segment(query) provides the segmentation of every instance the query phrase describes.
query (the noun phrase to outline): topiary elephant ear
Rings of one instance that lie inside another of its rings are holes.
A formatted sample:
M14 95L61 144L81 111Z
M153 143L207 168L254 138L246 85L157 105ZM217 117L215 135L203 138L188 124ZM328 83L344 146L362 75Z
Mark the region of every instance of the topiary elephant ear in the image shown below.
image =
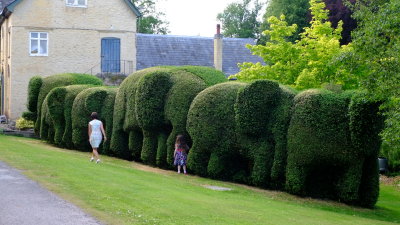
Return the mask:
M247 135L260 136L265 135L268 124L271 118L271 114L279 103L281 92L281 90L278 83L273 81L267 80L260 80L254 82L240 90L237 95L235 106L235 114L236 128L238 133Z

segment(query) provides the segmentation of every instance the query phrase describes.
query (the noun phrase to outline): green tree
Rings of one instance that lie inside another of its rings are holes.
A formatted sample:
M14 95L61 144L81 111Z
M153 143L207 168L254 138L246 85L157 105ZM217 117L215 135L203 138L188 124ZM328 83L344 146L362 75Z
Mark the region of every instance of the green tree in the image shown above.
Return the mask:
M222 22L223 34L225 37L242 38L255 38L259 36L259 29L260 23L257 18L262 6L257 0L254 1L254 8L249 7L252 0L243 0L243 3L233 3L229 4L223 12L217 15L217 19Z
M389 161L396 161L398 165L398 170L400 170L400 75L400 0L366 0L362 1L358 1L355 5L356 10L354 15L358 23L358 28L352 33L354 50L355 57L359 64L366 68L363 76L360 77L362 86L366 88L372 96L381 99L388 99L382 107L386 117L386 127L382 134L384 141L386 141L391 150L387 151L387 156L395 156L398 158L389 159Z
M166 15L162 12L157 12L155 5L157 0L132 0L132 1L138 8L142 15L137 21L137 32L139 33L154 34L166 34L169 32L168 27L169 23L162 18Z
M281 15L285 15L286 22L289 24L297 24L297 27L295 31L292 35L287 37L287 39L294 42L300 38L299 34L303 31L303 28L309 26L309 20L307 16L309 7L310 7L309 0L271 0L263 16L263 23L261 23L261 30L270 30L270 24L268 20L271 16L280 17ZM265 36L261 38L260 44L264 44L269 38Z
M267 20L270 24L270 30L263 31L263 34L269 36L270 40L264 45L246 45L254 54L263 58L265 65L258 63L244 63L240 65L241 72L233 76L241 80L266 79L278 80L281 83L295 86L299 89L318 87L325 83L331 83L343 85L346 89L351 88L357 85L354 79L349 79L349 74L339 64L334 63L336 58L345 53L351 51L351 47L346 45L340 46L339 40L340 40L342 28L342 24L340 21L337 28L332 28L331 24L328 20L328 12L325 8L325 4L320 0L310 0L312 19L309 26L300 35L300 39L294 43L286 39L297 31L297 25L288 26L284 15L279 19L275 17L271 17Z

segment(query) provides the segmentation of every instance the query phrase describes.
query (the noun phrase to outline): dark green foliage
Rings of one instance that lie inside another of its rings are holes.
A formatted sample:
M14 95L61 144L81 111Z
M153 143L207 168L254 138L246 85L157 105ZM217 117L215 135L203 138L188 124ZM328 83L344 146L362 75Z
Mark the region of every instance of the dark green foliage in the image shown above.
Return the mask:
M136 94L136 113L139 125L144 131L144 141L142 149L141 158L145 163L152 165L156 165L157 139L157 133L165 120L164 111L165 102L169 90L171 86L170 75L166 72L159 71L147 74L139 80L138 88ZM147 136L148 133L151 136Z
M243 156L249 161L250 173L250 183L259 186L281 188L283 180L282 175L284 171L284 165L280 165L286 162L286 136L292 100L294 93L287 90L283 91L276 82L265 80L260 80L252 83L239 91L235 105L235 119L239 142ZM271 184L272 165L275 165L274 171L274 185ZM278 161L274 163L274 155L278 155Z
M65 87L67 92L64 102L64 113L65 125L64 132L62 138L62 145L68 148L73 148L74 146L72 140L72 123L73 119L72 114L73 104L76 97L79 93L93 86L85 85L70 85L72 86L67 86Z
M150 68L136 72L125 79L121 85L116 98L116 102L114 114L114 126L112 140L111 139L112 150L120 157L127 159L141 160L140 156L153 158L145 160L162 167L167 167L172 164L175 138L177 134L182 134L187 135L186 128L186 122L187 112L194 97L208 85L210 85L227 80L222 72L207 67L191 66L176 67L172 66L157 67ZM151 137L147 137L143 135L143 130L147 130ZM190 145L190 138L187 139ZM152 146L151 150L148 146Z
M28 85L28 100L27 107L30 112L36 113L37 111L37 105L39 93L43 82L43 78L39 76L35 76L31 78ZM31 121L36 121L36 116L34 120Z
M327 91L313 90L308 90L296 96L294 110L288 132L288 147L287 178L286 187L289 192L296 194L332 198L348 203L369 206L375 204L378 193L376 160L379 147L379 126L381 120L377 114L378 104L365 101L361 98L351 92L336 94ZM364 145L363 140L368 146ZM368 141L363 138L368 138Z
M281 86L281 92L278 106L277 106L272 115L274 122L271 127L271 130L274 138L275 146L274 145L275 151L273 165L271 169L271 188L281 189L284 187L286 179L287 148L287 134L290 121L292 114L293 100L295 96L295 92L287 87Z
M30 121L36 121L37 116L36 112L27 111L22 113L22 118L23 118Z
M201 79L202 79L207 86L211 86L220 83L228 81L224 73L220 71L213 68L200 66L182 66L178 67L170 66L164 66L160 68L168 68L174 71L178 70L179 71L185 71L199 77Z
M102 85L102 80L94 76L86 74L78 74L69 73L65 74L60 74L47 77L42 79L42 84L38 95L37 102L37 113L38 117L35 124L35 133L39 133L40 124L41 116L42 116L41 112L42 104L47 95L53 88L76 84L85 84Z
M90 115L92 112L96 112L99 114L99 118L103 123L107 136L110 137L112 132L108 127L112 127L112 117L114 102L116 91L115 89L103 87L94 87L85 90L79 93L76 97L73 104L71 113L72 119L72 141L75 147L83 151L87 151L91 150L88 140L88 124L90 121ZM104 147L106 148L105 151L109 155L109 146L104 144L108 142L102 142L101 150L104 151Z
M72 148L71 138L66 138L71 131L71 110L73 101L76 95L83 90L91 87L87 85L72 85L70 86L58 87L51 90L45 99L46 103L42 105L42 112L41 127L44 129L41 132L41 138L55 144L59 146ZM46 135L46 133L49 135L48 128L51 128L52 132L50 136Z
M110 148L111 148L112 154L124 159L131 159L140 160L143 136L142 131L137 121L136 114L136 106L135 108L137 84L140 78L147 73L158 70L158 68L149 68L137 72L127 77L121 84L116 95L113 117L114 118ZM135 142L131 143L130 140ZM138 142L137 140L142 140Z
M238 90L247 84L233 82L235 83L224 83L215 85L206 89L198 94L193 101L188 113L187 124L187 129L193 141L193 145L189 153L188 160L188 167L197 174L204 176L208 176L225 179L232 179L236 172L240 171L240 165L234 163L239 154L236 141L234 104L236 100Z
M381 142L379 135L379 132L384 128L384 118L379 113L379 107L382 103L382 101L375 101L368 99L366 93L359 93L352 97L349 108L350 124L351 139L354 146L357 149L358 153L367 156L364 160L361 184L360 186L358 204L365 207L373 207L378 199L379 191L379 173L377 164L377 160Z

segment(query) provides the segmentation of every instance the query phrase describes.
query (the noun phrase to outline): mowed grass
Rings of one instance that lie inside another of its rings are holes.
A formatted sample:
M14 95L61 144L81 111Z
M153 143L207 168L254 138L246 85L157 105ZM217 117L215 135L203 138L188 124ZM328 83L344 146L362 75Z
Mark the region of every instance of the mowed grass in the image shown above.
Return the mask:
M24 174L55 193L80 207L85 211L106 224L252 224L391 224L400 222L400 190L398 186L381 185L380 198L375 209L365 209L327 201L296 197L283 192L269 191L236 184L180 174L114 158L102 156L103 164L89 163L89 153L67 150L54 147L38 140L0 135L0 160L20 170ZM231 191L218 191L205 188L204 185L210 185L231 188Z

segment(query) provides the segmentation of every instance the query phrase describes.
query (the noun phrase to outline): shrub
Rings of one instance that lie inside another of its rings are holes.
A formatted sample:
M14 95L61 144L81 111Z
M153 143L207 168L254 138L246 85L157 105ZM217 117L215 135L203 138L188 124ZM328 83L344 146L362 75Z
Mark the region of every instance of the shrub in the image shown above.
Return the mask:
M16 128L21 130L30 129L34 127L34 122L30 120L27 120L23 118L20 118L16 120Z
M28 96L27 107L30 112L35 113L37 112L37 105L39 93L43 82L43 78L39 76L35 76L31 78L28 85ZM33 121L36 121L36 117L35 120Z
M265 80L258 80L238 91L237 98L235 105L235 123L238 136L238 140L243 156L249 161L250 175L251 173L249 182L254 185L266 187L271 186L271 172L274 161L274 155L277 154L277 160L284 160L284 156L286 152L286 142L287 124L290 117L291 98L295 95L287 91L284 93L276 82ZM283 168L276 166L283 162L277 162L274 170L274 174L278 174L282 173ZM278 175L275 175L275 181L278 182L275 186L281 187L282 178Z
M361 181L356 202L359 205L370 208L374 206L378 198L379 192L379 172L377 162L379 151L381 144L381 140L378 133L384 128L384 118L379 113L379 108L383 101L368 99L366 93L360 92L353 96L349 107L350 127L350 131L352 143L358 154L365 156L363 164Z
M196 173L202 176L209 176L222 179L232 179L235 174L241 170L240 165L240 160L236 160L239 156L236 140L235 123L235 115L234 106L236 99L238 90L246 86L244 83L239 83L234 82L230 83L224 83L215 85L204 90L195 97L189 109L187 120L187 130L192 139L193 144L188 156L188 167Z
M358 97L352 97L355 93L347 92L336 94L328 91L314 90L308 90L296 96L294 110L288 133L288 155L286 188L290 193L330 198L353 204L370 205L377 196L376 182L377 176L376 169L377 150L375 149L379 144L377 134L379 130L377 125L372 125L372 129L367 127L369 123L376 124L378 120L376 116L377 109L371 110L378 105L367 103L360 104ZM369 138L371 146L364 148L364 137Z
M77 95L74 101L71 114L72 120L72 141L75 147L81 150L85 151L89 151L91 148L88 141L88 124L90 120L90 114L93 112L98 112L100 121L103 121L103 125L105 129L106 135L109 139L111 137L112 119L113 121L112 114L114 107L114 101L116 92L116 88L100 87L92 87L81 92ZM100 150L104 151L103 153L109 154L109 145L104 140Z
M23 112L21 117L25 119L26 120L32 121L36 121L37 116L36 112L26 111L27 112Z
M90 85L72 85L68 86L53 88L49 93L46 98L45 110L47 113L41 115L49 118L45 118L41 120L47 124L42 126L50 126L54 131L54 137L47 137L47 140L59 146L71 148L73 147L71 140L71 112L72 104L77 94L82 91L90 87Z
M42 113L41 115L42 104L47 95L53 88L76 84L85 84L102 85L102 80L94 76L86 74L81 74L67 73L65 74L59 74L47 77L42 79L42 84L38 95L37 102L37 119L35 125L35 132L37 133L42 132L38 129L40 129L40 124Z
M149 68L135 73L131 75L122 83L117 95L114 116L115 120L111 144L111 148L124 158L128 159L143 160L147 163L164 167L172 164L173 151L175 138L177 134L187 134L186 129L186 122L187 112L193 98L208 85L205 83L212 84L226 79L224 75L220 72L210 68L188 66L184 67L163 66L159 67ZM125 142L129 138L129 145Z
M132 160L130 159L140 160L142 145L143 135L136 118L136 109L135 105L136 101L136 97L137 83L142 76L153 71L159 70L157 68L148 68L134 73L126 78L121 84L117 92L115 99L115 103L113 115L113 126L110 147L112 154L124 159Z

